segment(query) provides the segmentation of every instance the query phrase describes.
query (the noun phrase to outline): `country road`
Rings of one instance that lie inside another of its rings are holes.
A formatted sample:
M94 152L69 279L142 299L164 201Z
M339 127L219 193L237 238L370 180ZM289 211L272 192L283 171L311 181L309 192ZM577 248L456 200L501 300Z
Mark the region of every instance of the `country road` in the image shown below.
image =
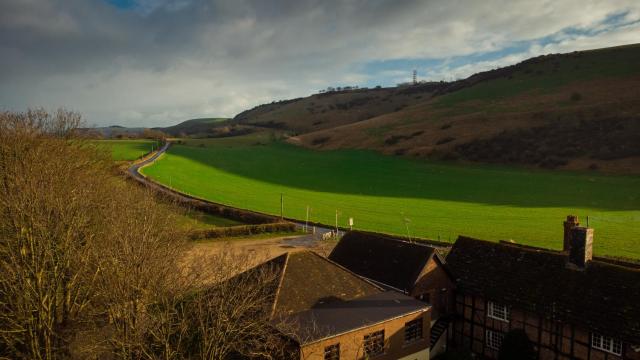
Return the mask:
M142 175L139 171L141 168L152 163L160 157L171 146L171 142L167 141L155 154L144 160L139 162L134 162L127 170L132 177L150 187L163 192L171 192L175 196L185 200L194 199L194 197L182 193L174 189L155 182ZM315 230L307 235L300 236L295 239L288 239L293 246L312 247L317 246L317 242L325 237L335 229L323 226L315 226L309 225L309 228ZM304 229L305 225L304 223L293 219L285 219L297 225L300 229ZM218 205L218 204L198 197L197 200L207 203ZM268 216L273 216L269 214L262 214ZM228 206L229 205L221 204L220 205Z
M128 168L128 172L133 176L138 178L147 179L139 173L139 169L142 167L152 163L170 147L171 144L168 140L154 155L143 161L139 162L135 162Z

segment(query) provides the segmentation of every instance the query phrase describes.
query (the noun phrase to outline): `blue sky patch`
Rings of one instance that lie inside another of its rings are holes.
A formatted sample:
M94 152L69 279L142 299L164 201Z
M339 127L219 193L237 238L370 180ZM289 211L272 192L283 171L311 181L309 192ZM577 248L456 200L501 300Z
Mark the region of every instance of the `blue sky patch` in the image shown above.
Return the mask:
M138 4L136 0L102 0L109 4L121 9L132 9L136 8Z

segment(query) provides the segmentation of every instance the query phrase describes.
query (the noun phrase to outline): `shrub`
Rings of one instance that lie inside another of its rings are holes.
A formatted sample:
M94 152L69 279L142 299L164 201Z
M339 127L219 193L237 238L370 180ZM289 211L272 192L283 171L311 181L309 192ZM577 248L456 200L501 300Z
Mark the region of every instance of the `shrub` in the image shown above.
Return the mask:
M321 145L327 143L330 139L330 137L329 136L325 136L323 137L319 137L312 140L312 145Z
M442 145L451 142L455 140L455 138L451 137L440 138L436 143L436 145Z
M405 140L409 138L409 137L402 135L393 135L384 140L386 146L387 145L394 145L398 143L402 140Z
M226 227L222 227L204 230L197 230L193 231L188 235L191 240L240 236L250 235L264 233L289 232L294 232L296 228L295 224L287 222L279 222L275 223L250 225L245 225Z
M582 99L582 95L581 94L577 92L573 92L571 95L570 100L573 101L580 101Z
M518 359L527 360L536 358L536 354L533 345L524 330L520 329L515 329L507 333L504 338L503 343L499 351L498 358L499 360Z

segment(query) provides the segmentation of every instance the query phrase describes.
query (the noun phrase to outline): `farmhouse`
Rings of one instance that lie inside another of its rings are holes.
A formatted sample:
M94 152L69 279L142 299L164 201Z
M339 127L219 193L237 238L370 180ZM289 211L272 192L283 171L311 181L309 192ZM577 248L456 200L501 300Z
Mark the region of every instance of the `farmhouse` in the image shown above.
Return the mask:
M455 306L457 317L455 322L452 341L455 346L464 348L488 358L496 358L500 349L510 348L512 340L527 337L531 344L532 357L543 359L640 359L640 265L592 256L593 229L579 226L577 217L569 216L565 222L564 251L555 251L503 242L497 243L463 237L458 238L447 258L447 263L455 278L456 287Z
M365 232L351 231L344 236L329 255L329 259L343 266L353 272L386 288L398 291L432 305L432 325L431 342L432 356L446 347L447 333L449 326L449 317L443 316L453 312L453 285L452 278L445 266L445 262L438 249L448 244L435 242L431 244L424 242L410 242L403 238Z
M351 231L344 236L329 255L329 259L357 274L384 287L399 291L433 305L434 318L441 314L445 314L453 311L451 294L452 284L451 279L444 266L444 260L435 247L424 243L407 241L403 238L386 235L365 232Z
M271 322L293 343L295 359L357 359L364 358L416 360L429 358L429 326L431 318L431 307L426 304L398 292L386 290L356 275L335 263L312 252L302 251L279 256L248 271L267 269L276 273L277 279L267 298Z

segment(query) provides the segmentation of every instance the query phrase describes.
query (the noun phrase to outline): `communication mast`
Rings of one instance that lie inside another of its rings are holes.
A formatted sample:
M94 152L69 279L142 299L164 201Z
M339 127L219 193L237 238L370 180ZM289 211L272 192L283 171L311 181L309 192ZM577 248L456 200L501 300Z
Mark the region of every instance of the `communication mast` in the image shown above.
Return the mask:
M413 85L416 85L417 83L417 71L415 68L413 71L413 75L412 77L413 81Z

